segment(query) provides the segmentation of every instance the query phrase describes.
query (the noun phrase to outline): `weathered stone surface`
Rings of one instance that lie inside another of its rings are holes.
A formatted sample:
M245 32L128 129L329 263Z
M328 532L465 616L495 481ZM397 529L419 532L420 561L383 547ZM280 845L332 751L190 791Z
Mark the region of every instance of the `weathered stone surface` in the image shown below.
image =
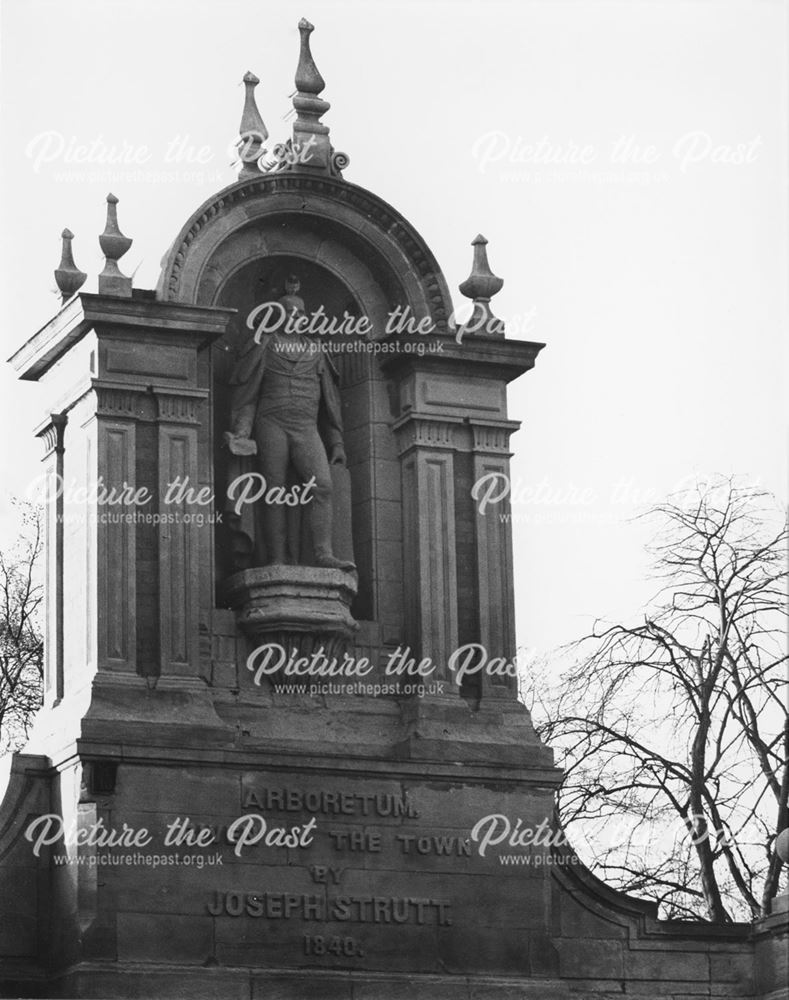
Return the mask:
M211 919L190 914L185 916L171 914L161 915L146 913L119 913L117 920L118 957L120 961L133 961L162 962L172 964L204 964L211 949L213 937L213 928Z
M667 961L667 948L661 948L653 950L630 950L626 958L626 974L628 978L636 980L665 980L691 982L708 982L710 978L710 967L709 956L703 952L699 953L690 953L673 949L668 952L671 958Z
M623 945L616 941L589 939L585 940L573 939L558 939L553 942L559 956L559 974L563 977L593 981L597 979L606 980L623 978L624 966Z

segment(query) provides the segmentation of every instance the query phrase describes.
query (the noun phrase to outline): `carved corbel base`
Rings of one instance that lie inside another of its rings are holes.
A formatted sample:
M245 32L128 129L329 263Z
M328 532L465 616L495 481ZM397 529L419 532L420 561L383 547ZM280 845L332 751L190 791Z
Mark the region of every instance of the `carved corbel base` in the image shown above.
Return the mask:
M328 657L340 655L346 651L359 626L350 614L350 607L357 591L357 574L339 570L305 566L271 565L237 572L225 582L224 593L229 605L234 608L238 625L255 644L277 643L290 652L295 649L297 656L309 656L321 646Z

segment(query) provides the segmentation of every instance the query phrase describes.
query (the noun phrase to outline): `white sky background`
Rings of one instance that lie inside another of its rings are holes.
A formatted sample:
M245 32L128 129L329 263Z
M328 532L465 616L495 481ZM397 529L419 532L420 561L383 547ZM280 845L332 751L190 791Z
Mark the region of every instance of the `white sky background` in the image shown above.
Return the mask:
M513 504L519 643L543 652L584 633L593 618L636 615L654 588L646 579L645 527L628 522L644 500L657 500L698 474L737 473L783 496L786 492L787 158L787 6L778 0L485 3L289 2L2 0L2 338L4 359L58 309L52 272L59 260L61 229L72 228L76 263L90 275L84 290L95 291L107 191L118 195L120 227L135 243L120 265L139 287L155 287L162 255L196 206L235 178L227 149L238 130L246 69L259 75L258 103L273 139L286 138L301 15L316 23L311 46L326 85L333 144L352 158L344 177L382 196L412 221L434 251L459 306L458 284L469 274L472 237L486 235L492 269L506 281L493 306L515 335L547 343L535 369L510 388L510 416L525 423L514 439L513 479L523 489L546 483L557 500L571 488L593 502ZM2 365L2 544L10 538L9 494L22 494L39 469L41 446L29 433L41 415L37 386L16 382L10 366ZM67 144L146 147L151 158L140 167L34 160L50 130ZM591 146L587 164L482 163L479 153L491 131L512 148L546 139L555 156ZM209 147L208 163L164 158L168 145L180 137L194 152ZM629 138L629 159L612 162L613 143ZM739 147L751 162L728 163ZM637 158L651 145L653 163Z

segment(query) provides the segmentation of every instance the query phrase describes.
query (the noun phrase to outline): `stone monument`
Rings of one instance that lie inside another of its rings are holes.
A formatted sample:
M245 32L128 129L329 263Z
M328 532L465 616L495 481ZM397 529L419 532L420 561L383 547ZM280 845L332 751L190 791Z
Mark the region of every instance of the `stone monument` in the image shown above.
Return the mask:
M532 370L543 344L508 339L489 302L501 286L479 235L462 293L474 302L471 320L458 329L442 269L414 227L384 200L343 178L349 159L334 149L322 117L329 108L310 48L311 25L302 20L292 140L270 151L250 72L245 77L241 176L195 211L167 251L156 291L135 289L117 264L131 242L119 231L116 197L109 196L98 293L84 293L66 230L58 279L63 307L10 359L22 379L41 382L49 411L38 429L48 480L69 485L47 506L46 700L26 751L16 755L0 815L0 977L4 996L426 1000L600 997L778 997L786 922L722 928L658 922L653 904L614 892L585 870L562 837L553 810L559 774L515 694L512 544L508 520L480 513L471 494L475 481L510 469L506 384ZM275 302L299 329L260 332L261 306Z

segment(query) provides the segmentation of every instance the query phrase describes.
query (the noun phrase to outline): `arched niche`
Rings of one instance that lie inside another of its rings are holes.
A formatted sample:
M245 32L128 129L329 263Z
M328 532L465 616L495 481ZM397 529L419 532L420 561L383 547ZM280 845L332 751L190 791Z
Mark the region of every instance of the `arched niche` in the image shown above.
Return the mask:
M408 307L417 320L428 316L439 329L444 328L452 308L446 284L431 252L412 226L381 199L345 182L290 174L241 182L219 193L192 216L165 258L157 293L161 299L236 308L236 317L223 341L213 346L205 382L212 388L209 451L213 459L217 496L223 489L222 431L227 430L228 406L227 380L239 342L252 334L245 322L255 305L280 297L285 274L298 273L308 313L322 304L326 315L340 318L344 311L370 319L372 341L384 337L387 318L396 307ZM399 463L392 429L392 390L374 353L339 351L331 355L339 376L347 454L352 486L352 517L354 552L359 572L359 596L353 610L357 619L379 620L382 609L387 609L389 633L398 632L403 606L402 491ZM214 577L219 582L231 570L224 555L230 548L220 532L214 559Z

